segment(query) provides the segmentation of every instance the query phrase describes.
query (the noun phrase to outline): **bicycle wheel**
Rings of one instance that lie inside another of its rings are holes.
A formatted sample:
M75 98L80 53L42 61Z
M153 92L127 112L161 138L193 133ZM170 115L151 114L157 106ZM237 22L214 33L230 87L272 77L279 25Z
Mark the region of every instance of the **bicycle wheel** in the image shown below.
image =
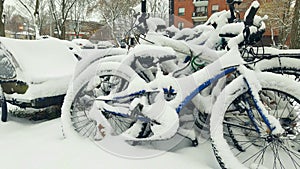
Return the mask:
M270 72L278 74L282 74L295 79L297 81L299 81L300 73L299 66L300 68L300 60L296 58L282 57L278 58L273 58L269 60L265 59L260 61L254 65L254 68L265 72Z
M130 128L135 121L136 120L125 114L119 114L110 112L104 108L103 108L101 104L106 104L105 101L96 101L95 99L100 96L107 96L110 94L121 92L130 87L130 82L134 80L137 81L141 80L135 72L127 66L114 62L108 62L102 63L98 62L94 63L82 72L79 77L75 78L69 88L62 108L62 117L64 134L67 135L74 133L79 133L79 135L90 138L93 140L100 140L107 134L118 135Z
M226 168L300 168L300 142L299 135L300 128L299 117L300 107L299 84L289 78L278 75L274 75L270 73L262 73L257 76L263 88L259 94L260 98L268 113L277 119L284 130L282 134L273 134L267 128L260 115L258 114L251 96L249 96L247 88L236 88L234 81L223 90L216 102L213 108L211 118L211 138L214 152L221 167ZM251 110L252 118L249 117Z

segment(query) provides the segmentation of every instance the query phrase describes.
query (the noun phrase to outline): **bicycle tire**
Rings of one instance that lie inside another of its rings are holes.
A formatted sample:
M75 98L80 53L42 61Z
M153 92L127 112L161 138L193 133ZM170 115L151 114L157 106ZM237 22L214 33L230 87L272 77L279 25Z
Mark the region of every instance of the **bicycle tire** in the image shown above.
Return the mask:
M101 88L99 83L92 84L95 79L95 77L99 79L103 78L116 77L120 78L121 80L122 89L116 92L121 92L121 90L127 88L130 82L134 80L141 80L135 72L129 67L123 64L115 62L106 62L102 63L100 61L94 63L85 69L79 76L74 78L70 84L62 107L62 116L61 114L63 132L66 138L70 135L80 135L91 139L95 141L101 140L106 134L117 135L122 133L127 129L131 127L134 122L132 119L118 116L119 117L103 112L89 114L92 108L93 108L95 100L99 95L95 95L93 90ZM121 123L115 125L112 123L114 120L118 121L118 119ZM122 125L123 128L118 128L118 125ZM102 95L106 95L109 93L102 93ZM101 85L105 85L103 82Z
M270 72L283 75L293 78L293 79L298 82L300 81L299 77L300 79L300 69L296 68L288 67L275 67L268 69L262 71Z
M233 118L228 115L234 116L232 115L229 110L237 99L246 94L247 88L236 87L237 83L243 83L242 79L240 82L234 81L229 84L221 93L212 109L210 128L213 150L217 160L222 168L257 168L261 167L274 168L298 168L300 163L299 155L300 146L297 147L286 144L293 142L299 144L298 139L300 139L298 131L297 130L294 139L281 135L277 137L270 138L257 134L254 138L258 140L248 140L252 135L248 135L244 131L249 131L254 129L250 123L248 124L240 125L237 122L232 124L228 122L228 118ZM257 74L262 87L262 91L267 90L275 91L290 97L299 105L300 100L299 84L293 80L283 76L265 72ZM229 130L224 128L229 125L239 125L240 130L240 138L234 133L230 133L234 136L227 137L225 132ZM246 142L247 140L247 147L243 149L241 142ZM240 142L232 143L234 139ZM296 117L298 122L299 115L297 113ZM239 118L241 118L241 114L238 110ZM248 139L246 140L238 140L239 138ZM286 158L283 160L279 159L279 157ZM288 122L290 126L293 124ZM253 159L253 162L248 161ZM253 151L258 149L260 151ZM268 153L267 157L264 155ZM260 159L259 156L263 156ZM274 136L270 134L269 136Z
M255 69L258 70L266 72L270 72L278 74L284 74L289 76L293 75L297 81L299 81L300 73L300 68L299 70L300 64L300 59L287 57L276 57L269 60L267 59L262 60L256 63L254 66Z

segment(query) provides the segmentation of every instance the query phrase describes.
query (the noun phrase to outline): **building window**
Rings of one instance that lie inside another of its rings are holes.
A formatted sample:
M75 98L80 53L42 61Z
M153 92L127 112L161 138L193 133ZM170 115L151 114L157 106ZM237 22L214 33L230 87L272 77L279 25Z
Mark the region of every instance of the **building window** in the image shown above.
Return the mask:
M218 12L219 10L219 5L212 5L212 13Z
M201 7L196 7L195 10L194 16L196 17L203 16L207 16L207 7L205 6L199 6Z
M180 29L180 30L184 28L184 23L182 22L178 22L178 29Z
M185 12L185 8L178 8L178 16L184 16Z

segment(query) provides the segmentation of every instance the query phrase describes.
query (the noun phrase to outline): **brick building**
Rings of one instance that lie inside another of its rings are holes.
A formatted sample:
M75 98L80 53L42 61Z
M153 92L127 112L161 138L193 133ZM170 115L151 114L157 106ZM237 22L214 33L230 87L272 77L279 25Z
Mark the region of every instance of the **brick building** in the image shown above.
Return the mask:
M226 0L173 0L174 2L174 26L178 27L180 29L185 28L189 28L205 23L210 16L215 12L221 11L224 10L229 10L229 8L227 4L226 5ZM240 12L240 16L242 20L244 16L244 14L248 8L254 0L244 0L241 4L236 6L236 9ZM271 44L271 31L267 28L265 35L265 39L266 44ZM277 38L278 32L275 32L275 39Z
M205 23L210 16L215 12L216 12L229 9L226 3L226 0L173 0L174 2L174 25L179 28L193 27L194 26ZM253 0L244 0L242 4L238 6L237 5L237 9L241 12L241 18L244 14L247 9Z
M226 9L226 5L225 0L223 1L225 2L218 0L173 0L174 2L174 25L180 29L184 28L188 28L201 24L205 23L209 17L210 17L213 12L219 11L223 9Z
M193 0L174 0L174 25L180 29L184 28L189 27L189 28L194 26L192 18L194 11L194 9Z

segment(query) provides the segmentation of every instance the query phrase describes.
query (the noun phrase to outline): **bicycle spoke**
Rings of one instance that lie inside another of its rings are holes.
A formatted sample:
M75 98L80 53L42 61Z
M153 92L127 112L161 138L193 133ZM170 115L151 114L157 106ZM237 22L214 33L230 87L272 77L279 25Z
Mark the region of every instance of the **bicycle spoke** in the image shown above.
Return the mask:
M71 120L75 130L83 136L88 137L93 137L97 136L98 130L97 126L102 124L97 124L98 118L102 118L96 114L92 115L90 111L97 97L116 93L125 90L128 86L129 82L125 79L121 77L114 75L105 75L103 76L98 76L99 80L98 84L94 83L98 81L98 80L92 82L90 81L83 85L76 95L76 96L71 107ZM114 113L106 112L106 115L102 112L104 116L108 121L116 134L120 134L129 128L136 119L132 119L126 116L122 116L122 113ZM128 108L128 104L123 104L122 100L119 102L111 101L105 103L114 107L118 107L125 111L124 108ZM93 113L101 113L101 110L93 110ZM131 98L125 98L128 100Z
M291 151L290 153L290 149L289 151L284 145L281 145L282 149L286 152L292 161L293 164L295 168L296 168L300 167L300 164L295 160L294 159L292 156ZM296 156L296 158L300 159L300 158Z
M246 163L247 162L252 158L256 156L256 155L261 153L266 150L264 149L267 149L268 145L266 145L266 146L262 148L262 149L258 151L248 158L241 163Z
M260 157L258 165L259 167L261 163L263 165L264 162L263 158L264 160L264 156L267 149L265 148L264 147L261 158Z
M300 160L299 152L293 151L291 149L300 150L300 145L299 138L293 138L300 133L295 129L299 128L294 126L298 124L299 117L294 117L296 112L300 109L300 102L289 96L274 90L264 90L261 93L261 99L267 109L273 112L269 114L276 118L280 119L280 123L286 131L285 135L277 136L269 135L267 127L250 98L248 94L244 94L243 99L237 98L230 107L236 107L240 104L244 108L240 109L237 108L240 112L227 111L223 125L228 127L227 131L230 131L226 138L234 155L240 159L243 164L251 165L252 168L259 168L264 165L268 168L280 169L299 168ZM243 116L242 112L246 112L253 113L252 121L248 116ZM256 127L263 133L257 133ZM281 148L283 144L285 148ZM270 158L272 158L271 162L270 164Z

